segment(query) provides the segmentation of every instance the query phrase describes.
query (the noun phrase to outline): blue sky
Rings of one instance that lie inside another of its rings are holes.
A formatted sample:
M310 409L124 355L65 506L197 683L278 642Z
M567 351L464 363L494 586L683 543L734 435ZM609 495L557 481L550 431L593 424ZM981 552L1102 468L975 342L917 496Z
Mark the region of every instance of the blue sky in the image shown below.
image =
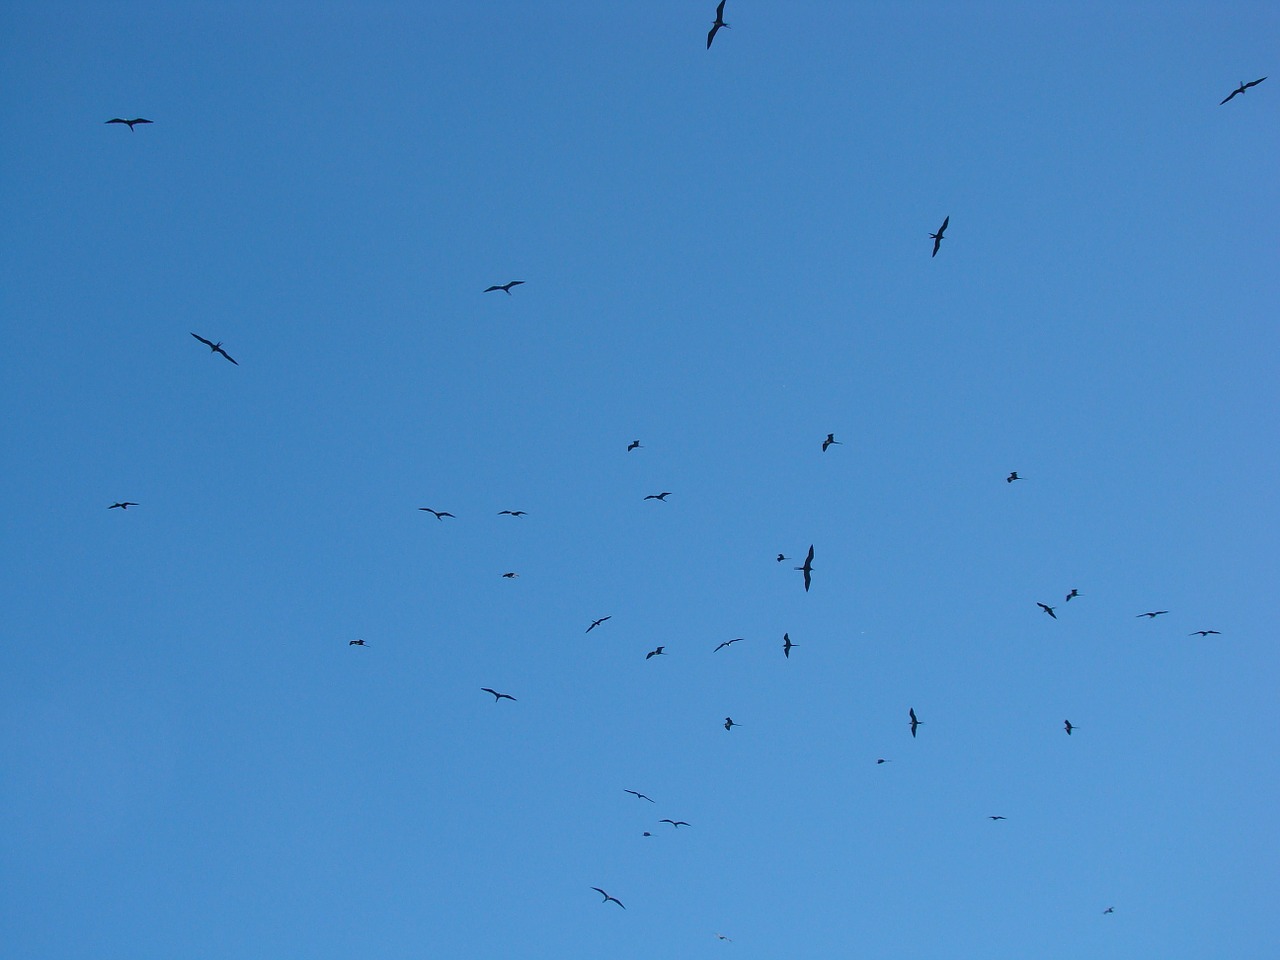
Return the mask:
M703 957L1263 958L1275 955L1277 657L1269 608L1277 580L1276 319L1279 78L1219 106L1236 84L1274 72L1280 12L1273 4L875 4L727 2L727 29L705 50L714 2L483 4L8 4L0 14L4 183L3 538L11 563L3 587L0 939L22 958ZM239 366L212 355L190 333L222 341ZM812 591L792 568L812 542ZM951 220L937 258L927 236ZM517 278L512 297L481 290ZM134 131L105 119L150 117Z

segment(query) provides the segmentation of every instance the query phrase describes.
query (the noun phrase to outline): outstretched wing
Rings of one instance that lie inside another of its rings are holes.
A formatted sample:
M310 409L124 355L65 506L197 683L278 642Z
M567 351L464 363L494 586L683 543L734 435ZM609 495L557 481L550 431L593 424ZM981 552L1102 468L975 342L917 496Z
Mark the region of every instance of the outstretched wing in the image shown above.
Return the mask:
M220 347L216 347L214 351L225 357L229 361L238 366L238 362L228 354L225 350Z
M192 332L191 335L200 342L213 349L215 345L213 342ZM110 122L118 122L116 121L107 121ZM125 121L117 121L121 123Z
M1259 84L1268 78L1265 76L1254 81L1242 84L1246 88L1250 88Z
M1220 106L1232 100L1235 96L1241 92L1239 88L1230 93L1227 98L1220 102Z

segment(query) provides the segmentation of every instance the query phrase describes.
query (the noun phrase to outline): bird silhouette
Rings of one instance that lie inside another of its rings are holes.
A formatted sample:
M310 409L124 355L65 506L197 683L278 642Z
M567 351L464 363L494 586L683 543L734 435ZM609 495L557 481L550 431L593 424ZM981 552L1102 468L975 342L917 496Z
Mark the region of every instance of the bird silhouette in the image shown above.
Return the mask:
M514 280L502 285L494 285L487 288L482 292L486 293L501 290L511 297L511 288L525 283L525 281L519 280Z
M666 498L671 495L671 491L664 491L658 494L645 496L642 500L656 500L665 502Z
M826 438L822 443L822 452L826 452L829 446L833 445L841 445L843 442L835 440L833 433L829 433Z
M506 515L514 517L522 517L527 516L527 511L519 510L514 511L510 510L499 511L498 515Z
M732 727L741 725L732 720L731 717L726 717L724 723L724 727L728 732Z
M595 628L611 618L611 615L609 615L592 621L590 625L585 632L590 633Z
M1064 720L1064 728L1066 733L1070 736L1072 732L1075 727L1069 720Z
M934 240L933 251L930 257L935 257L940 248L943 236L949 224L949 214L943 222L937 233L929 234L930 238Z
M127 124L132 133L135 124L151 124L153 121L143 118L126 119L122 118L114 118L104 122L107 124Z
M1210 635L1221 635L1219 631L1215 630L1200 630L1187 635L1192 636L1198 635L1202 637L1206 637Z
M1008 819L1004 816L998 815L992 815L987 818L993 821L1005 820Z
M1056 613L1054 612L1056 608L1040 602L1037 602L1037 606L1039 607L1052 618L1056 620Z
M776 557L776 561L779 562L790 559L790 558L779 552Z
M878 765L894 761L884 758L877 758L876 763Z
M631 442L627 447L627 452L630 452L634 450L642 447L641 442L637 439Z
M445 511L437 511L431 508L426 507L417 508L421 511L430 513L435 516L438 521L442 521L444 517L457 518L452 513Z
M498 692L491 688L481 688L483 692L487 692L495 697L495 703L502 699L511 699L514 703L517 699L508 694Z
M515 572L504 572L501 576L507 579L515 579L519 577L519 574Z
M909 708L909 724L912 737L915 738L917 734L917 728L921 723L917 718L913 708Z
M112 509L119 508L126 511L129 506L134 506L139 505L138 503L125 501L126 502L116 502L109 506L108 509Z
M613 902L624 909L625 909L625 905L621 903L621 901L605 892L603 889L596 887L591 887L594 891L601 893L604 899L603 899L602 903Z
M650 802L655 802L648 796L633 790L625 789L624 788L624 792L635 796L638 798L646 800Z
M1248 82L1241 81L1240 86L1231 92L1219 105L1222 105L1228 102L1236 96L1244 93L1247 89L1257 85L1267 78L1265 76L1254 81Z
M1114 913L1114 906L1110 906L1103 911L1103 915L1112 914Z
M1068 602L1072 599L1080 596L1078 589L1073 588L1065 598L1064 602Z
M716 935L718 940L730 942L733 942L732 939L722 934L717 933Z
M1018 474L1016 471L1010 473L1006 479L1006 483L1011 483L1015 481L1023 479Z
M804 586L805 592L809 591L811 582L812 564L814 557L814 547L811 543L805 562L802 566L793 568L803 572Z
M736 638L720 643L712 652L717 652L721 649L729 646L744 639L745 638Z
M789 639L789 633L784 632L784 642L783 647L784 657L789 658L790 650L796 645Z
M366 642L362 639L357 639L349 641L349 645L353 645L366 646Z
M1164 610L1146 612L1138 615L1134 618L1140 618L1145 617L1151 619L1168 613L1170 611Z
M661 655L665 655L664 650L665 650L664 646L657 646L654 650L647 653L645 659L647 660L655 656Z
M191 336L209 347L213 353L222 355L226 359L236 365L239 363L231 357L222 347L221 342L215 343L192 332Z
M683 821L676 821L669 819L663 819L658 822L665 822L673 825L673 827L678 829L679 825L692 825L687 822Z
M716 12L716 19L709 32L707 38L707 49L709 50L713 40L719 30L723 27L727 28L729 25L723 19L723 12L726 0L720 0Z

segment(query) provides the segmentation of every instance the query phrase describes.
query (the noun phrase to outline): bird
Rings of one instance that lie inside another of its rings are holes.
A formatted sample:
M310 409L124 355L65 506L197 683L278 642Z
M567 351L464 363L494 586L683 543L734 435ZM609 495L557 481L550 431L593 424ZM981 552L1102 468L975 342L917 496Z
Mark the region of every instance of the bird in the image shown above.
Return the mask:
M1223 105L1239 94L1243 94L1249 88L1257 85L1267 78L1265 76L1251 82L1247 82L1242 81L1239 87L1231 92L1219 105Z
M732 939L722 934L717 933L716 935L718 940L730 942L733 942Z
M1068 602L1072 599L1080 596L1078 589L1073 588L1066 597L1064 602Z
M998 815L991 815L987 818L993 821L1004 820L1008 819L1004 816Z
M624 788L624 792L635 796L638 798L646 800L650 802L655 802L651 798L644 794L633 790L625 789Z
M525 283L525 281L519 280L513 280L505 284L497 285L492 285L484 290L485 293L501 290L505 292L509 297L511 294L511 287Z
M935 257L940 248L944 233L949 224L949 214L944 220L937 233L929 234L930 238L934 240L933 251L930 257Z
M665 655L664 650L664 646L657 646L654 650L647 653L645 658L646 660L658 655Z
M506 515L514 517L522 517L527 516L527 511L519 510L514 511L510 510L499 511L498 515Z
M519 577L519 574L515 572L504 572L501 576L507 579L515 579Z
M784 657L789 658L790 650L796 645L789 639L789 633L784 632L784 642L783 647Z
M1037 602L1037 606L1039 607L1052 618L1056 620L1056 613L1054 612L1056 608L1040 602Z
M724 727L727 731L736 726L741 725L733 721L731 717L726 717L724 723Z
M491 688L481 688L483 692L489 693L495 697L495 704L501 699L511 699L514 703L517 699L508 694L498 692Z
M592 621L590 625L585 632L589 633L595 628L611 618L611 615L609 615Z
M664 822L672 824L674 828L677 828L681 825L692 825L687 822L683 821L676 821L669 819L663 819L658 822Z
M1209 635L1221 635L1219 631L1215 630L1200 630L1187 635L1192 636L1198 635L1202 637L1206 637Z
M114 118L104 122L107 124L127 124L132 133L135 124L150 124L154 122L148 119L142 118L127 119L121 118Z
M826 438L822 443L822 452L826 452L829 446L834 445L841 445L843 442L835 440L833 433L829 433Z
M634 450L642 447L641 442L637 439L631 442L627 447L627 452L630 452Z
M709 32L707 38L707 49L709 50L713 40L720 28L730 26L723 19L723 12L726 0L720 0L716 12L716 19Z
M215 343L192 332L191 335L196 339L209 347L213 353L220 354L226 359L236 365L239 363L222 348L221 342Z
M804 576L804 588L807 593L810 588L812 568L812 563L814 556L814 546L811 544L805 561L803 566L793 568L802 571Z
M119 508L125 510L130 506L140 505L138 503L125 501L126 502L116 502L109 506L108 509L112 509Z
M617 898L613 897L600 888L596 887L590 888L602 894L603 898L602 903L606 903L611 901L615 903L619 906L625 909L625 905L620 902Z
M436 519L442 521L443 517L456 518L452 513L445 511L437 511L431 508L426 507L417 508L421 511L430 513L436 517Z
M357 639L349 641L349 645L353 645L366 646L366 642L362 639Z
M1151 619L1167 613L1170 611L1164 610L1160 610L1156 611L1147 612L1137 615L1136 618L1146 617Z
M1064 728L1066 733L1070 736L1072 732L1075 727L1069 720L1064 720Z
M909 724L912 737L915 738L917 734L917 727L921 723L917 718L913 708L909 708Z
M653 835L648 831L644 831L642 834L643 837L650 837Z
M877 758L876 763L878 765L894 761L884 758Z
M644 496L643 500L656 500L665 502L666 498L671 495L671 491L665 491L658 494Z
M1006 479L1006 483L1011 483L1017 480L1023 479L1018 474L1016 471L1010 473Z
M718 652L722 648L727 647L734 643L739 642L745 638L736 638L720 643L712 652Z
M779 562L790 559L790 558L779 552L776 557L776 561Z
M1110 906L1103 911L1103 915L1112 914L1114 913L1114 906Z

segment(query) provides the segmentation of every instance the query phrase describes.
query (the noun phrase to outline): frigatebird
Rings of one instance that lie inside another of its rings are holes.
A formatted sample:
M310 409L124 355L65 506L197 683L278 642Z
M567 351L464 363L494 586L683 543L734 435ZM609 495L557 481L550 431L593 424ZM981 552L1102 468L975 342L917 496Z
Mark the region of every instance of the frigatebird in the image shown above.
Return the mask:
M783 647L784 657L789 658L790 651L795 644L789 639L789 633L784 632L784 642Z
M220 354L229 361L238 366L238 362L233 359L222 347L222 342L215 343L192 332L191 335L196 339L209 347L213 353Z
M1160 610L1158 611L1146 612L1138 615L1134 618L1148 617L1146 618L1153 619L1160 615L1166 614L1170 611L1164 610Z
M1236 96L1243 93L1249 88L1257 85L1267 78L1265 76L1251 82L1247 82L1242 81L1239 87L1231 92L1220 104L1222 105L1228 102Z
M730 942L733 942L732 939L722 934L717 933L716 935L719 940Z
M915 738L917 734L917 728L921 723L917 718L913 708L909 708L909 724L912 737Z
M1219 631L1215 630L1200 630L1187 635L1190 636L1198 635L1202 637L1206 637L1209 635L1221 635Z
M445 517L456 518L454 514L444 511L437 511L431 508L426 507L417 508L421 511L430 513L435 516L437 520L441 520Z
M625 910L625 906L616 898L611 896L599 887L591 887L594 891L601 893L604 899L601 903L606 903L611 901L617 904Z
M826 451L830 445L841 445L843 442L835 440L833 433L829 433L826 438L822 443L822 452L826 452Z
M482 292L486 293L501 290L505 292L509 297L511 294L511 287L522 284L526 281L514 280L502 285L494 285L487 288Z
M941 243L943 239L943 235L949 224L949 214L943 222L937 233L929 234L930 238L934 240L933 251L930 257L935 257L940 248Z
M349 645L353 645L366 646L366 642L362 639L357 639L349 641Z
M657 500L665 502L666 498L671 495L671 491L665 491L658 494L645 496L642 500Z
M611 615L609 615L592 621L590 625L585 632L588 633L601 624L611 618Z
M653 650L647 653L645 658L646 660L658 655L665 655L664 651L665 647L660 645Z
M635 449L643 447L640 442L637 438L631 442L627 447L627 452L631 452Z
M648 796L634 790L624 789L624 792L635 796L638 798L646 800L650 802L655 802Z
M987 818L993 821L1004 820L1008 819L1004 816L998 815L991 815Z
M514 517L522 517L527 516L527 511L519 510L514 511L510 510L499 511L498 515L506 515Z
M519 574L515 572L504 572L501 576L507 579L515 579L519 577Z
M717 653L719 649L729 646L734 643L739 642L745 638L735 638L721 643L712 651Z
M1079 591L1073 587L1066 597L1064 602L1068 602L1072 599L1080 596Z
M1016 471L1010 473L1006 479L1006 483L1011 483L1017 480L1023 479L1018 474Z
M726 717L724 723L724 727L728 732L732 727L741 725L734 722L730 717Z
M669 819L663 819L658 822L664 822L672 824L674 828L677 828L681 825L692 825L687 822L683 821L676 821Z
M1075 727L1069 720L1064 720L1064 728L1066 733L1070 736L1072 732Z
M812 568L812 563L814 556L814 546L811 544L805 561L803 566L793 568L802 571L804 576L804 588L807 593L810 588Z
M517 699L508 694L498 692L491 688L481 688L483 692L489 693L495 697L495 704L501 699L511 699L514 703Z
M726 0L720 0L716 12L716 19L709 32L707 38L707 49L710 49L713 39L721 27L730 27L723 19L723 12Z
M1056 620L1056 613L1054 612L1056 608L1040 602L1037 602L1037 606L1039 607L1052 618Z
M1103 911L1103 915L1111 914L1114 913L1114 907L1110 906Z
M114 118L104 122L107 124L127 124L132 133L135 124L151 124L153 121L143 118L126 119L122 118Z
M138 503L125 501L126 502L117 502L112 504L108 509L119 508L125 510L130 506L140 505Z
M781 553L778 553L776 559L777 562L781 562L790 558Z

